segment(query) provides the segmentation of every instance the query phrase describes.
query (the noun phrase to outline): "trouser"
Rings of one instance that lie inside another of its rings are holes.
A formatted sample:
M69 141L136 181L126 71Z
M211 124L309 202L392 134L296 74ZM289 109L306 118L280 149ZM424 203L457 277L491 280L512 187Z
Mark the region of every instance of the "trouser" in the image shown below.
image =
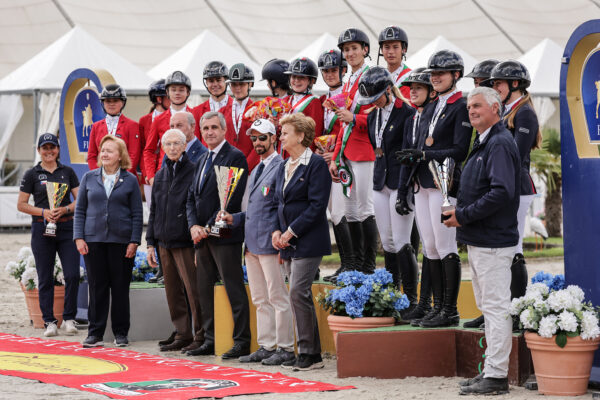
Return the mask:
M535 195L520 195L520 201L519 206L517 214L518 223L519 241L516 248L516 253L523 254L523 246L522 246L525 227L525 222L527 213Z
M423 247L423 252L428 258L433 260L442 259L448 255L453 253L458 254L456 239L456 228L447 228L441 221L441 208L443 200L440 190L434 189L429 189L421 187L419 191L415 194L415 213L418 229L421 236L421 240ZM456 199L450 198L451 204L456 204Z
M373 197L372 193L373 179L373 168L374 162L370 161L355 162L347 160L346 163L350 166L353 176L353 185L350 193L350 197L346 197L343 193L341 184L336 184L332 185L332 200L333 204L331 212L332 221L336 224L345 216L348 222L361 222L370 216L374 215Z
M321 354L321 348L317 318L314 305L312 292L311 288L313 279L323 257L310 257L287 260L284 261L284 266L289 277L291 307L293 312L296 324L298 353L306 354Z
M175 339L180 340L188 340L193 339L201 343L204 339L202 327L202 317L200 304L196 290L196 269L194 259L194 250L192 247L182 248L165 248L158 246L162 264L166 297L172 322L177 332ZM190 321L190 311L192 316Z
M249 324L249 305L243 277L241 262L242 243L224 244L220 245L213 238L208 238L201 241L195 252L197 271L196 280L198 297L202 311L202 321L205 339L205 343L214 345L215 341L214 330L214 286L220 276L223 282L232 310L234 324L233 337L234 343L244 346L250 346L251 334Z
M32 222L32 228L31 246L35 261L38 278L38 284L39 302L44 322L48 323L56 321L53 311L54 299L54 269L57 252L62 266L65 283L65 290L63 320L74 320L77 312L77 298L80 276L80 256L73 240L73 221L57 222L56 237L49 237L43 236L45 229L45 222Z
M378 191L374 190L373 195L374 208L377 226L384 251L392 253L396 253L400 251L404 245L409 244L410 242L413 225L414 214L412 211L407 215L401 215L397 213L395 207L397 196L397 190L390 189L385 185L382 190Z
M293 318L288 290L285 281L285 274L283 266L279 262L278 254L271 254L257 255L247 251L245 257L248 279L252 301L256 307L257 343L269 351L279 348L289 351L294 351L294 341Z
M487 248L468 246L468 256L472 277L473 289L477 306L482 311L485 322L485 334L487 346L485 353L485 364L483 372L486 378L506 378L508 373L509 359L512 343L512 319L509 313L510 303L511 265L515 250L515 246L504 248Z
M331 191L327 209L331 218L333 225L338 225L344 216L343 209L344 211L343 198L342 185L338 182L332 182Z
M112 329L114 336L127 336L130 326L130 313L129 290L132 274L134 259L125 257L128 244L114 243L87 242L89 253L84 258L87 270L89 289L89 306L88 313L89 325L88 332L89 336L103 337L106 327L110 305Z
M143 186L144 194L148 211L150 211L151 202L151 198L152 186L147 184L144 184Z

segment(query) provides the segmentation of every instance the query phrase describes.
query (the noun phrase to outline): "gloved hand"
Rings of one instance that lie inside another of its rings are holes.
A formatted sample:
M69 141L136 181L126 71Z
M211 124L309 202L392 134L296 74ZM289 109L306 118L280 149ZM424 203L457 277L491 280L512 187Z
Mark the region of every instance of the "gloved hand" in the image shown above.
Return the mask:
M413 211L410 207L406 197L406 195L401 195L399 192L396 202L395 206L396 212L400 215L407 215L411 212Z
M424 158L424 153L422 150L414 149L404 149L396 152L396 156L397 160L406 165L413 165L420 161Z

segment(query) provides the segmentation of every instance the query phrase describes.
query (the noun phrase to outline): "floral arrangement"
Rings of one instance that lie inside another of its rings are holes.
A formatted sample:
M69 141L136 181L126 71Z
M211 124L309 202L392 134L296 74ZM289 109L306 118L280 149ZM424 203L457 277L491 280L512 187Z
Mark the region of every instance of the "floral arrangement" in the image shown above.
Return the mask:
M273 97L267 97L257 102L244 114L244 118L250 121L253 121L257 119L269 119L270 117L277 118L279 114L286 113L291 110L291 105L279 98Z
M338 274L336 288L323 292L316 298L322 307L334 315L343 316L348 316L352 318L367 317L393 317L400 320L400 311L408 307L409 302L406 296L396 289L393 283L392 276L387 270L379 268L372 274L367 274L357 271L349 271Z
M314 141L315 146L324 153L331 152L335 149L337 135L333 134L331 135L322 135L315 138Z
M146 282L155 275L156 270L149 265L147 261L147 252L138 249L135 256L134 261L134 265L132 273L132 282ZM155 258L158 260L158 257ZM155 251L156 254L156 248Z
M347 109L352 105L352 100L348 92L344 92L330 97L323 102L323 106L328 109L332 111L336 111L340 109Z
M27 247L24 247L19 250L16 261L11 261L6 265L5 270L18 281L28 290L32 290L38 288L38 278L35 261L31 248ZM54 286L64 286L65 282L63 270L58 254L55 259L54 272ZM85 274L84 268L80 266L80 282L83 281Z
M585 294L579 286L570 285L565 288L564 276L560 275L553 276L544 272L539 272L532 278L532 282L528 287L524 296L512 300L510 314L519 318L521 328L538 333L541 337L550 338L556 335L555 342L560 347L564 347L567 342L567 337L581 336L584 340L594 339L600 336L600 331L598 315L598 310L589 302L584 302Z

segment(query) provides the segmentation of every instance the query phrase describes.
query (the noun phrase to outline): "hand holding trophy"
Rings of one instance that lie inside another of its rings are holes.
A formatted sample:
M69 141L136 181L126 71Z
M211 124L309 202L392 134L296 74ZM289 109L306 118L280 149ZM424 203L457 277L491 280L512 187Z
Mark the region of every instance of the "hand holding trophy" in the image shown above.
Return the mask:
M50 211L59 207L67 192L69 188L69 185L64 183L50 182L46 182L46 190L49 202ZM55 237L56 233L57 225L53 222L49 222L46 226L44 236Z
M451 211L455 209L455 206L450 203L449 198L449 193L451 189L453 181L453 176L455 165L455 161L451 158L446 158L441 164L436 160L430 161L428 165L429 169L432 174L435 185L442 192L443 202L441 208L441 222L449 218L450 216L442 214L446 211Z
M244 172L244 168L222 166L214 166L220 203L220 209L219 214L224 214L231 198L234 192L237 187L238 183ZM231 230L223 219L222 220L217 222L212 226L206 226L209 231L209 235L224 238L231 236Z

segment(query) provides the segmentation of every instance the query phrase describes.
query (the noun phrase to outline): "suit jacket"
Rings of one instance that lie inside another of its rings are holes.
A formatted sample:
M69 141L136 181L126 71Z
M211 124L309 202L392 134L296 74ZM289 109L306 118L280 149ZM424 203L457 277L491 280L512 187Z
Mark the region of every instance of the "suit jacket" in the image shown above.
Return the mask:
M192 114L193 114L196 121L196 127L197 125L199 130L200 128L200 120L203 115L207 112L211 111L210 104L210 100L206 100L206 101L200 104L192 109ZM233 97L229 96L228 95L227 105L231 104L233 101ZM202 138L199 139L202 140L203 145L207 145L206 144Z
M83 176L78 193L74 219L74 239L83 239L88 242L123 243L135 243L140 244L143 222L143 216L141 195L136 176L122 169L109 197L107 197L102 178L101 168L99 168L88 172Z
M225 116L227 130L226 135L226 139L228 143L237 148L243 153L247 160L248 166L248 173L261 161L259 157L254 150L254 148L250 139L246 132L251 126L253 121L247 119L243 117L242 118L241 126L238 134L236 135L232 117L233 101L232 101L218 111ZM253 102L249 98L243 113L245 114L249 109L253 107Z
M214 166L223 166L244 168L244 172L241 177L227 207L226 211L232 214L240 212L242 200L248 177L248 165L243 153L225 141L224 145L214 158L213 164L204 181L200 182L201 175L210 152L206 152L199 157L192 184L189 188L186 207L187 215L188 229L195 225L205 226L214 225L217 214L221 209ZM222 244L242 243L244 239L243 227L234 227L230 238L218 238L210 236L203 240L210 240Z
M198 140L196 140L185 153L189 159L193 164L197 163L201 155L209 150ZM163 166L167 159L166 153L162 160L162 164Z
M139 127L138 123L128 118L121 114L118 121L115 136L123 140L126 144L132 165L129 171L136 175L136 170L141 154L141 150L139 136ZM97 161L100 148L100 143L103 137L108 134L107 121L103 119L93 124L92 129L90 133L87 160L90 171L99 167Z
M145 183L145 170L143 152L146 143L146 139L150 132L151 127L152 123L152 119L153 111L140 118L138 125L139 125L140 152L140 159L139 163L142 179L141 183Z
M379 191L383 189L384 185L391 189L397 189L400 177L401 163L396 159L395 152L401 150L403 143L404 127L407 121L411 119L415 112L413 108L406 104L401 99L396 99L386 125L383 132L382 143L383 156L376 157L374 166L373 183L373 189ZM375 110L368 115L367 120L370 140L374 149L376 149L376 128L379 112Z
M248 192L248 203L246 212L234 214L234 226L244 225L245 237L245 244L249 251L255 254L277 254L277 250L272 245L271 237L273 225L277 222L278 218L277 209L278 205L275 201L275 195L278 172L280 167L284 162L280 155L276 155L264 169L260 177L256 179L256 168L251 174L249 178Z
M285 259L309 257L316 257L331 254L331 242L329 232L329 227L326 213L331 189L331 179L328 173L328 166L320 155L312 154L308 165L299 164L291 180L284 191L285 162L281 164L278 171L275 198L278 205L278 218L272 228L272 232L279 230L284 233L289 226L296 236L290 240L290 246L280 251L281 258Z

